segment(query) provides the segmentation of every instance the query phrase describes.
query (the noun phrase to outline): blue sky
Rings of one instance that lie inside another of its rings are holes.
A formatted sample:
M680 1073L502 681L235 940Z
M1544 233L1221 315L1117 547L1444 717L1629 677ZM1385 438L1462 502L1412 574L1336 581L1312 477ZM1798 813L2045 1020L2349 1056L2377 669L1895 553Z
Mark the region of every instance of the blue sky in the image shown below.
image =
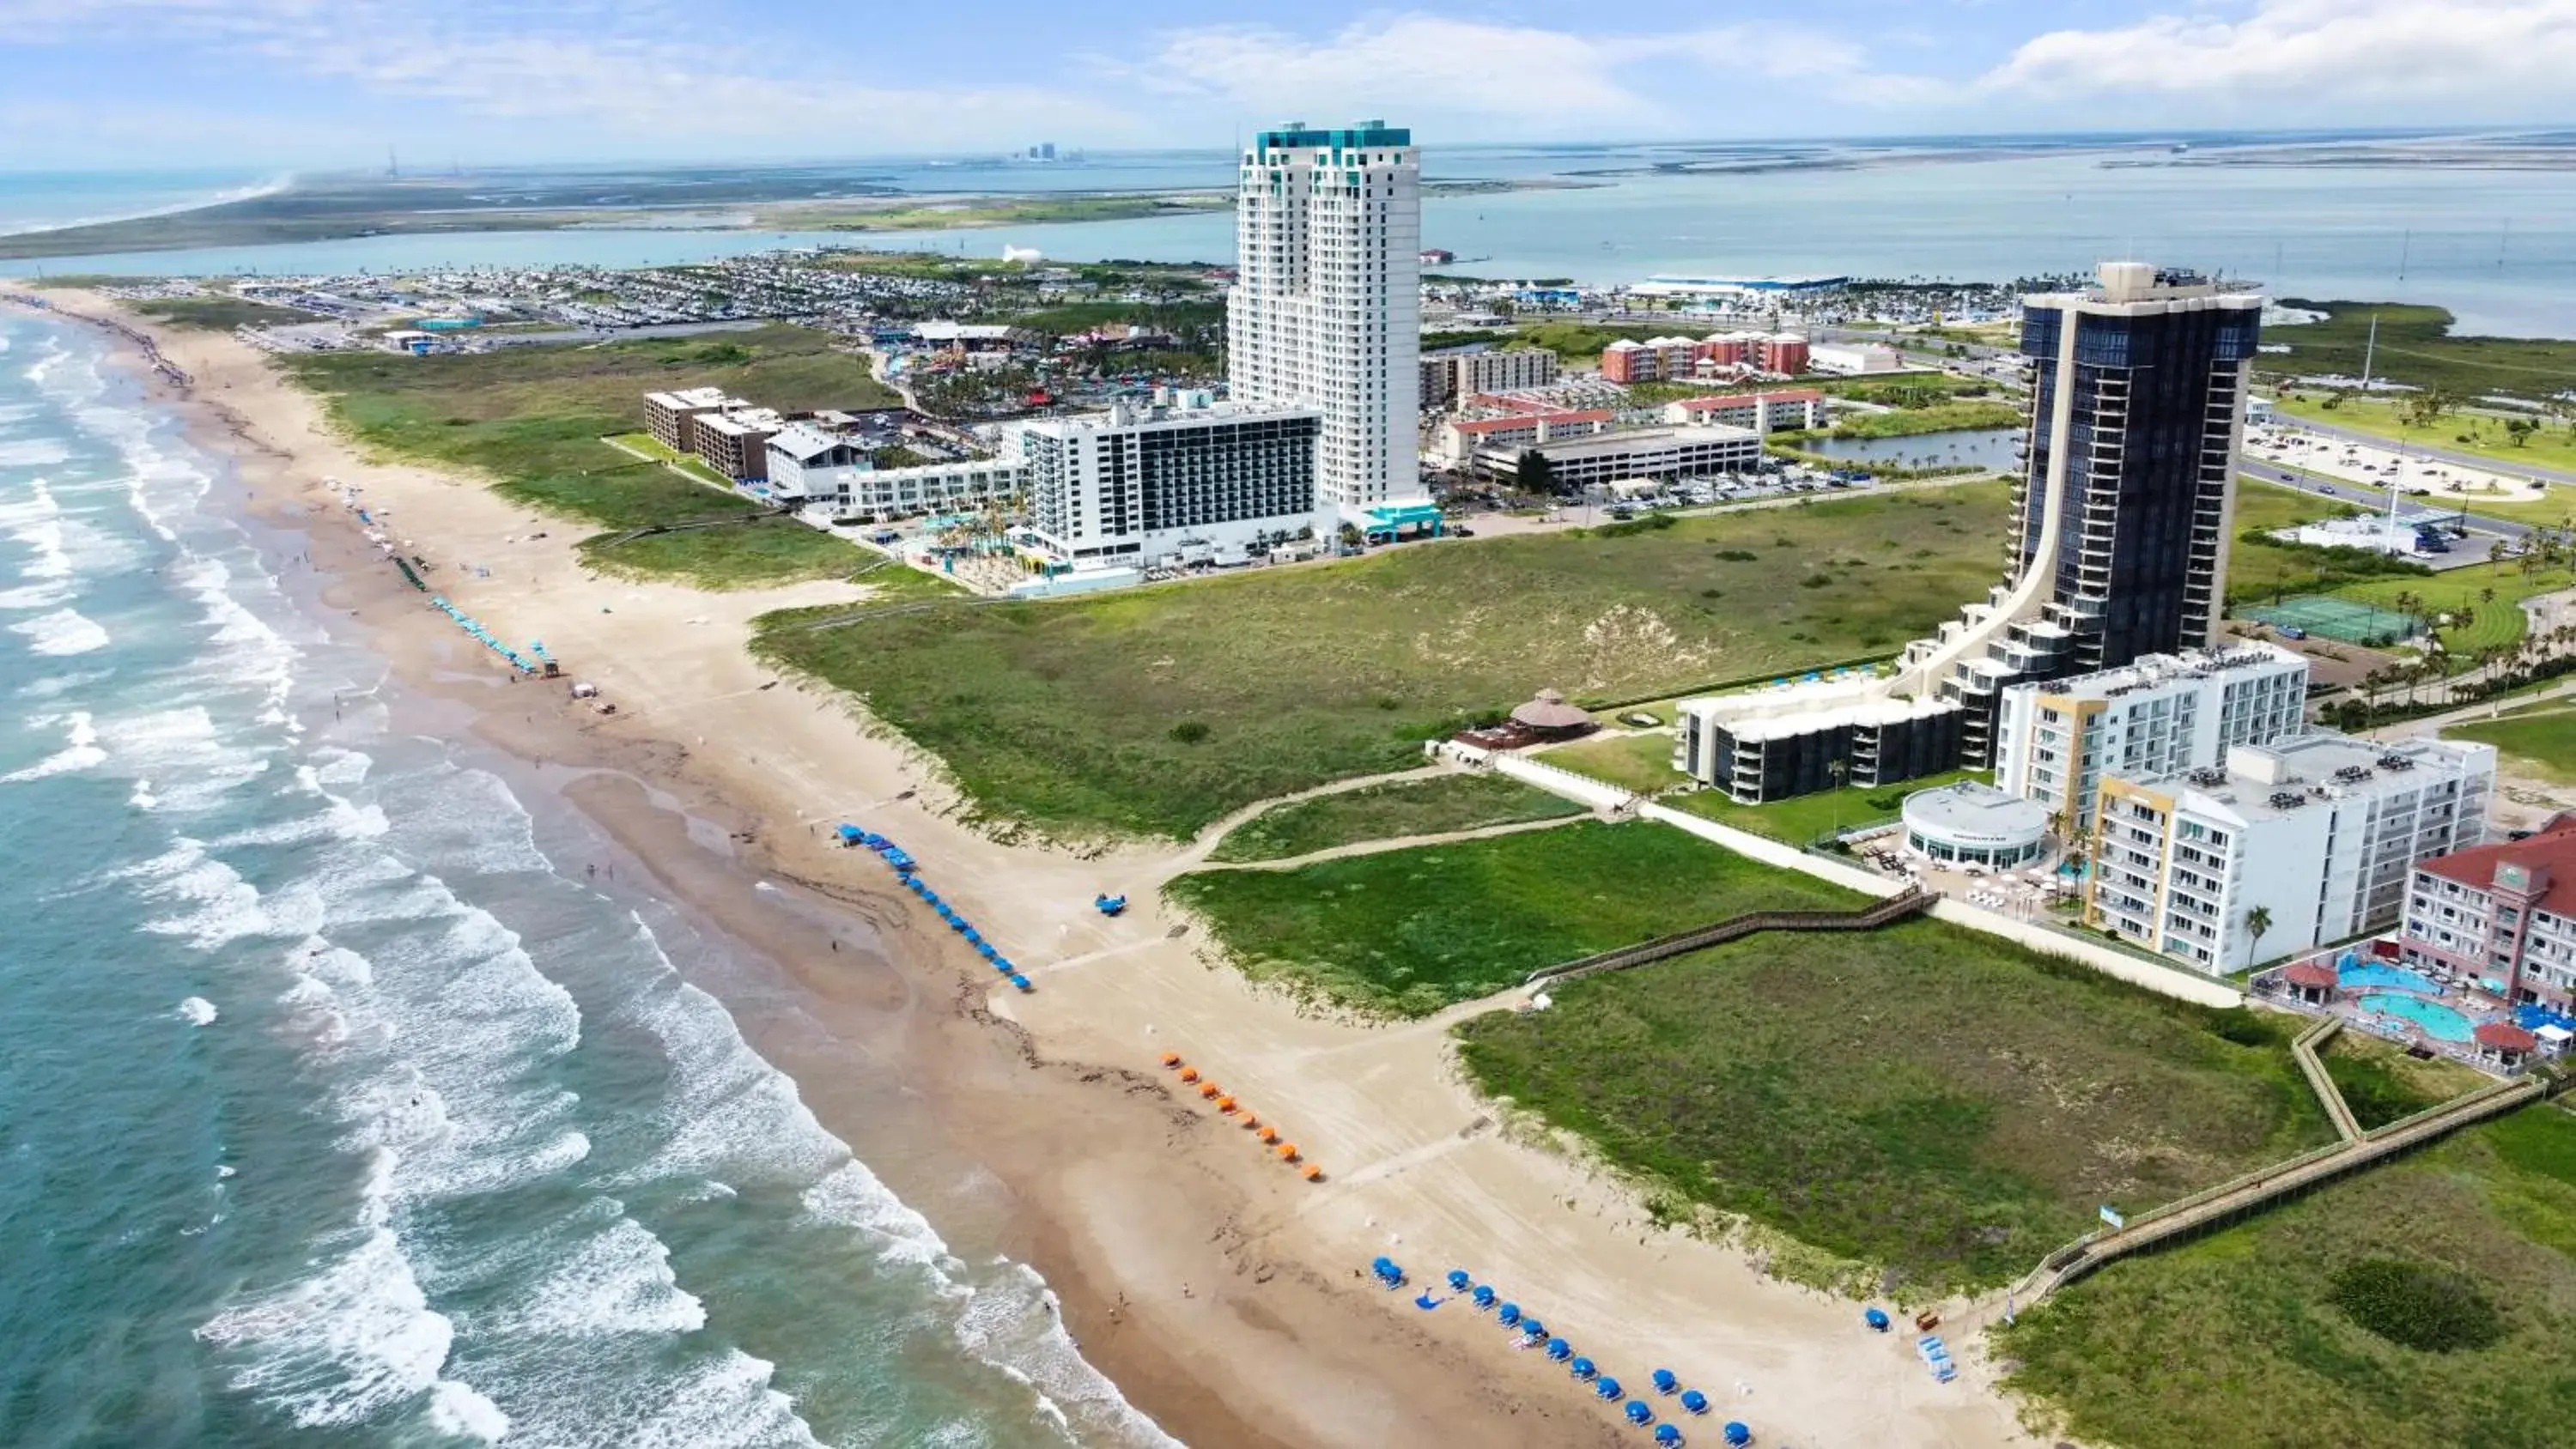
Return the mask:
M0 0L0 168L377 165L388 143L432 161L817 158L993 149L1045 138L1085 148L1222 145L1239 128L1279 119L1384 115L1412 124L1426 141L1749 137L2289 125L2513 125L2576 120L2576 0L1627 0L1625 4L1359 5L1323 0L1259 9L1153 0L986 0L951 4L761 0Z

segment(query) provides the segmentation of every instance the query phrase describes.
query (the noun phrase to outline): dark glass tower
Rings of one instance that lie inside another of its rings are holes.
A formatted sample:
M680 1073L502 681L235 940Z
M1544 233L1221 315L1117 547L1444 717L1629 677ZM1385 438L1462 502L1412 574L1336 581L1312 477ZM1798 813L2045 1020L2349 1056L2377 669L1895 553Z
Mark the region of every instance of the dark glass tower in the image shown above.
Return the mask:
M2025 298L2021 348L2034 364L2023 473L2016 486L2005 581L1959 623L1908 651L1906 680L1963 706L1962 753L1971 765L1992 764L1993 724L2002 690L2011 684L2124 665L2140 656L2212 643L2223 612L2235 455L2262 305L2259 295L2227 292L2199 276L2132 263L2109 263L2091 290Z

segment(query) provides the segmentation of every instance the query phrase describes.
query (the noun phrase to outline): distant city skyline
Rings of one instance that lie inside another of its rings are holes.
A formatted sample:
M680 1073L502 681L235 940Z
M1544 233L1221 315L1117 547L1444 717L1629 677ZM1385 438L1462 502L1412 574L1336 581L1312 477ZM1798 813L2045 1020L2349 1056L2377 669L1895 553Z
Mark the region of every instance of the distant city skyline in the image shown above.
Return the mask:
M364 170L391 145L433 167L619 159L748 160L1004 151L1220 146L1257 126L1401 112L1426 146L1490 141L1691 139L2346 126L2532 126L2576 121L2562 78L2576 71L2576 0L1955 0L1930 8L1879 0L1747 0L1722 7L1646 0L1622 8L1617 31L1575 25L1562 8L1505 3L1462 13L1319 2L1286 21L1235 22L1168 0L1104 6L1005 0L967 12L918 7L855 15L806 0L709 0L690 6L593 0L343 0L0 0L0 167L12 170L227 165Z

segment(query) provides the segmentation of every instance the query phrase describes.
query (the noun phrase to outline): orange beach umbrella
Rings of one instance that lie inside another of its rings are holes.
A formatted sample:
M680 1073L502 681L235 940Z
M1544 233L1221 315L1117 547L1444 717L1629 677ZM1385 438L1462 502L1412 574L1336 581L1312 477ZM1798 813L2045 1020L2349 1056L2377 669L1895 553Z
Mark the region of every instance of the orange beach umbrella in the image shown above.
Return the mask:
M1180 1079L1184 1082L1196 1082L1201 1074L1194 1068L1184 1068L1180 1074Z
M1177 1067L1181 1065L1182 1059L1178 1053L1167 1051L1160 1056L1161 1064L1168 1069Z

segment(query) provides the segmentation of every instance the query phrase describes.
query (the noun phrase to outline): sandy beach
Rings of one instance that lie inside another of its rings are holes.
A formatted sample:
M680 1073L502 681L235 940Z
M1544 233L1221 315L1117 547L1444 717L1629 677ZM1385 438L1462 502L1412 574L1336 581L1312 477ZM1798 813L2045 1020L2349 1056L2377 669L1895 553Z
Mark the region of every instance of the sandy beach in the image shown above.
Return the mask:
M155 397L186 411L199 438L235 457L247 508L308 551L321 600L387 659L433 729L466 729L520 764L514 783L578 808L624 851L620 861L755 962L708 985L823 1120L953 1244L1016 1256L1044 1273L1084 1354L1173 1436L1197 1446L1586 1445L1646 1442L1582 1386L1457 1301L1427 1312L1364 1281L1363 1264L1385 1252L1431 1286L1452 1266L1492 1282L1625 1379L1670 1366L1772 1445L1979 1448L2029 1442L1977 1345L1977 1314L1948 1304L1960 1382L1936 1384L1903 1337L1865 1332L1857 1305L1766 1278L1744 1252L1653 1225L1628 1191L1568 1157L1519 1142L1466 1087L1448 1052L1450 1016L1384 1028L1317 1019L1200 957L1198 935L1161 907L1158 886L1204 847L1133 847L1096 854L998 842L950 820L934 767L855 716L847 700L763 668L745 649L752 617L775 608L865 597L840 583L724 595L587 575L572 554L583 525L518 509L473 480L368 460L335 436L318 402L280 379L263 355L227 335L157 330L130 316L193 381L144 374ZM430 585L508 639L542 638L571 678L596 684L617 713L601 716L558 683L520 682L385 563L325 478L356 486L390 535L433 563ZM1037 982L1034 995L993 989L993 975L870 854L836 848L830 830L844 820L886 833L919 858L926 879ZM1327 1178L1305 1183L1155 1065L1176 1050L1293 1138ZM107 317L104 298L53 291L60 311ZM1096 892L1127 893L1135 907L1112 921L1090 907Z

